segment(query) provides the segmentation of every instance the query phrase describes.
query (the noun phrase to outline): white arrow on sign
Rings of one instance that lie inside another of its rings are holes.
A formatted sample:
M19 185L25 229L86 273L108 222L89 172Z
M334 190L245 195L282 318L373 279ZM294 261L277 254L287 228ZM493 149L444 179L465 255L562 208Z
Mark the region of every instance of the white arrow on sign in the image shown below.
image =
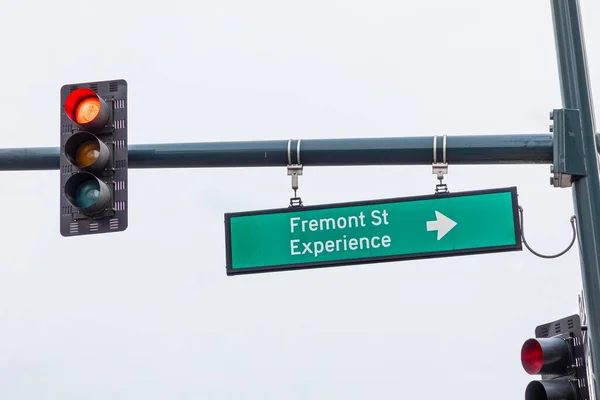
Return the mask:
M427 231L437 231L437 240L441 239L457 225L457 222L454 221L438 211L435 210L436 220L426 222Z

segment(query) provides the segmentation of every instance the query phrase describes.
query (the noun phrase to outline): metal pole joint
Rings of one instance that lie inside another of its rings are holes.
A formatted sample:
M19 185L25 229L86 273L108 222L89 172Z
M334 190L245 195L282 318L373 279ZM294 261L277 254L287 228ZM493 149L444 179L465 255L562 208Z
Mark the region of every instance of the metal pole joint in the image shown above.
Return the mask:
M550 168L551 173L550 184L558 188L564 188L571 187L574 182L587 175L587 170L585 162L583 137L579 111L575 109L556 109L551 112L553 139L553 163Z

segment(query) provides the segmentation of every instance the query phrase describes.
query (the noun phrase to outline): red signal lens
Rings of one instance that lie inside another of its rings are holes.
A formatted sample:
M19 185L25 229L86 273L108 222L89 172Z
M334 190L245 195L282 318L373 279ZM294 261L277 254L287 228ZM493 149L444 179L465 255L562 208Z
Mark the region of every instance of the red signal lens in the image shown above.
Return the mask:
M539 341L535 339L528 339L523 345L521 351L521 359L522 365L526 372L532 375L539 374L542 369L544 361L544 356L542 347Z
M109 111L105 102L93 90L86 88L78 88L69 94L65 101L64 106L65 112L70 119L77 124L83 127L98 128L104 126L108 119L109 115Z
M75 122L79 124L86 124L92 121L99 115L100 111L100 102L98 98L91 97L82 100L77 106L75 112Z

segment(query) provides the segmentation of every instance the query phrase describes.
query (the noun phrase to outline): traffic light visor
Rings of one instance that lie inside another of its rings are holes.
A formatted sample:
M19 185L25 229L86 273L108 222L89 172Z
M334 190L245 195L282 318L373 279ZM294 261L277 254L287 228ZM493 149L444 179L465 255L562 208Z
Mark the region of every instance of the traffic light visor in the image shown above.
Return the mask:
M105 168L110 158L110 151L107 145L89 132L82 131L72 135L65 143L65 155L71 164L78 168L90 171L96 171Z
M105 125L109 117L109 109L104 100L97 95L93 90L86 88L78 88L69 94L65 101L64 106L65 112L70 119L77 124L83 127L99 128Z
M111 197L111 193L107 185L103 182L96 178L92 173L82 172L72 175L67 181L65 185L65 195L70 203L79 209L86 215L94 215L106 208L110 203Z
M547 380L543 381L531 381L526 388L525 395L525 400L577 400L577 390L569 381L563 380Z
M531 338L524 342L521 351L521 359L522 365L526 372L532 375L541 374L565 374L568 368L570 359L570 348L568 343L560 338L554 337L552 338L539 338L535 339Z

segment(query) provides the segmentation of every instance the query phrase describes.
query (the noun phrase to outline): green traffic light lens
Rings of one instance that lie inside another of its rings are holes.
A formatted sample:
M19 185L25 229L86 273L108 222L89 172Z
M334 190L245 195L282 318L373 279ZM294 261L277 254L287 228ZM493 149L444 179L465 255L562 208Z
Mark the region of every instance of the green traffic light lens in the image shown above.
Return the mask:
M80 208L85 209L90 207L94 205L100 198L100 187L97 181L88 180L82 183L79 187L76 192L75 197L76 206Z
M101 212L111 206L112 195L111 191L107 184L88 172L79 172L72 175L66 182L64 188L64 194L69 202L82 213L87 216L91 216Z

